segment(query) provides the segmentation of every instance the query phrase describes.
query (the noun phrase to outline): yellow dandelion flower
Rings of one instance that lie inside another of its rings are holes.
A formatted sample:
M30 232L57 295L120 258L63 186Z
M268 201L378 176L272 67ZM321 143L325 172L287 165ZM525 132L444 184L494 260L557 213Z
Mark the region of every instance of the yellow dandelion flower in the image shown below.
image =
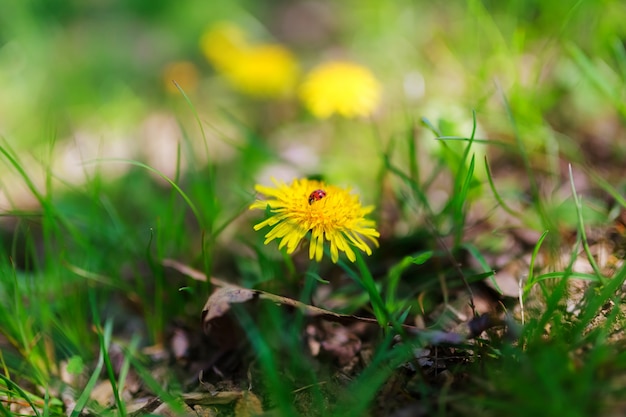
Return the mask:
M200 45L202 51L209 62L219 70L223 70L229 67L233 59L237 57L242 51L246 50L249 46L246 40L245 33L235 24L228 22L220 22L207 29L201 38Z
M268 200L256 200L249 209L269 209L271 217L255 225L254 229L259 230L267 226L272 228L265 236L265 245L275 239L280 239L279 250L285 246L289 255L294 252L303 238L311 231L311 240L309 248L309 257L319 262L322 258L325 240L330 243L331 260L335 263L339 260L339 251L345 252L350 261L355 262L356 256L353 247L361 250L369 255L373 252L366 242L367 239L377 247L379 234L374 221L364 217L374 210L373 206L362 207L358 197L349 190L326 184L320 181L304 179L296 179L289 185L274 181L276 187L257 185L255 189L266 196Z
M201 49L208 60L214 67L234 88L243 93L254 97L265 98L274 98L287 96L294 91L300 73L298 63L290 51L282 45L276 44L251 44L246 40L245 33L236 25L224 22L214 26L205 33L201 40Z
M274 98L287 96L294 91L299 74L299 68L295 59L289 50L279 44L260 44L248 48L233 57L227 68L222 69L222 75L239 91L250 96L262 98Z
M378 105L381 97L381 86L375 77L367 68L353 63L336 61L322 64L312 70L308 75L300 88L299 95L304 104L315 117L322 118L327 118L336 113L347 118L371 115Z

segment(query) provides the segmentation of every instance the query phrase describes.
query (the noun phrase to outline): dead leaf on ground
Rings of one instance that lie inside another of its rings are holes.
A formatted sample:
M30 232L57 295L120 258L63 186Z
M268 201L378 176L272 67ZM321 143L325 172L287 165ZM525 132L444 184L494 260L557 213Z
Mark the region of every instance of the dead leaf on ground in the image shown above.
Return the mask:
M362 345L362 341L352 330L345 326L339 326L326 322L322 322L317 325L309 325L306 329L307 341L312 355L316 356L323 354L336 358L338 364L342 367L351 362L361 349Z
M235 417L250 417L257 416L263 414L263 409L262 404L260 400L256 395L249 391L246 391L237 402L235 406L234 411Z
M203 310L203 315L205 323L209 322L216 318L224 316L230 309L232 304L237 303L244 303L256 297L256 291L230 285L215 289L207 301Z
M359 322L379 326L378 320L371 318L337 313L317 307L309 305L293 299L263 291L244 288L212 277L209 281L217 287L209 297L202 311L204 331L212 336L223 349L238 346L243 336L235 331L237 325L228 313L233 304L248 304L255 300L267 301L277 305L299 310L307 317L345 324L351 324ZM481 332L492 326L498 326L502 324L501 320L495 319L490 315L484 315L470 320L464 330L458 333L433 330L423 330L411 325L402 324L401 326L409 333L418 336L429 344L439 344L443 343L458 344L478 335L477 330ZM206 281L206 277L203 273L183 264L173 260L165 260L164 264L196 279ZM475 321L479 321L480 325L476 326ZM483 328L484 323L488 324L487 328Z
M195 392L182 394L182 397L185 403L190 406L201 405L218 405L229 404L239 399L243 396L241 391L219 391L214 393L204 392Z

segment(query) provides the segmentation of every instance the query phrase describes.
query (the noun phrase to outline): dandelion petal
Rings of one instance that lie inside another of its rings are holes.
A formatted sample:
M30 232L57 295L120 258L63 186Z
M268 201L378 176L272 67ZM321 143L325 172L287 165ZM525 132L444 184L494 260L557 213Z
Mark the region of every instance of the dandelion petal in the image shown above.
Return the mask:
M270 216L253 227L257 231L266 227L272 228L265 236L265 245L275 239L279 239L278 249L286 248L288 254L295 252L301 241L310 232L309 258L320 262L323 257L325 241L329 241L331 260L335 263L339 260L340 252L344 252L347 258L352 262L356 261L355 247L369 255L373 252L364 239L377 247L379 234L375 228L375 222L364 217L373 210L372 206L363 207L356 195L350 193L350 190L326 184L320 181L305 179L296 179L289 185L275 181L275 187L257 185L255 189L266 196L268 200L258 200L250 205L250 209L261 209L269 212ZM310 198L313 194L317 198Z

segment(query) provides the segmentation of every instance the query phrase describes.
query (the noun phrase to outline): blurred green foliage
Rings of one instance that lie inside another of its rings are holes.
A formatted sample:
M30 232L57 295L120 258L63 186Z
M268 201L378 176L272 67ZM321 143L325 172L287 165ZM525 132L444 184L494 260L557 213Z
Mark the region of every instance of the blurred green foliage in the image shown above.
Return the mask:
M342 48L346 54L370 64L384 81L392 111L407 111L407 103L402 90L407 73L419 72L426 81L426 96L417 103L423 110L432 111L436 101L480 110L495 93L494 79L500 84L524 122L521 126L536 135L545 111L561 113L563 104L581 102L577 97L584 92L583 102L589 102L597 92L590 91L582 75L574 70L565 46L572 44L594 59L593 63L616 69L618 76L624 79L623 40L626 35L623 19L626 14L624 3L617 1L564 1L560 2L518 1L454 1L439 5L424 1L377 1L311 2L323 11L317 14L300 10L310 2L194 1L180 3L144 0L87 2L31 0L9 2L0 17L0 86L3 92L0 104L4 134L31 143L42 140L41 131L53 124L63 136L71 133L77 124L96 115L109 123L131 125L139 118L164 104L163 69L169 62L187 60L197 65L204 81L213 73L200 54L198 43L202 32L215 21L226 20L237 21L259 38L275 38L295 48L305 63L319 62L332 48ZM205 83L196 104L219 101L223 91ZM289 26L290 20L311 18L313 35Z

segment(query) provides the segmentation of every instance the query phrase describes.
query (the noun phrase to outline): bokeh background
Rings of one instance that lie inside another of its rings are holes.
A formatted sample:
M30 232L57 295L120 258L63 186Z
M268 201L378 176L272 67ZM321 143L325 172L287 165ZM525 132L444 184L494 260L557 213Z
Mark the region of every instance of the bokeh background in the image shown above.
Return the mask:
M447 306L461 312L469 306L459 272L474 284L482 310L514 310L537 289L549 305L527 303L526 339L500 350L499 342L470 352L485 379L454 376L470 393L457 398L447 379L415 388L415 405L436 398L421 414L443 413L446 404L476 405L464 414L479 415L501 393L495 412L532 415L564 413L596 415L600 399L623 406L622 345L609 346L605 321L595 321L596 311L604 310L623 281L625 223L626 3L622 0L330 1L5 0L0 7L0 241L5 255L0 257L0 361L29 393L47 394L68 359L91 366L110 337L181 359L202 358L201 312L211 288L168 266L172 259L235 284L310 301L345 314L371 314L370 296L380 290L393 317L423 326L447 325ZM261 210L248 210L257 197L254 185L306 177L351 189L368 206L380 232L380 248L357 265L310 262L305 248L289 256L252 227L263 219ZM399 361L387 366L375 361L349 390L364 408ZM301 353L300 330L286 325L291 316L275 315L258 322L268 328L294 332L286 349ZM619 276L598 292L582 285L571 293L587 297L570 305L569 281L602 282L619 269ZM292 368L307 377L304 387L318 386L316 368L295 355ZM315 76L326 64L349 63L345 81ZM179 356L171 343L184 330L196 352ZM283 392L283 403L291 408L293 391L282 376L268 392ZM594 270L579 245L588 243L608 272ZM322 104L339 103L342 110L330 115L311 103L320 95ZM562 322L584 304L589 308L575 327ZM618 388L608 391L596 381L613 372ZM360 409L347 401L335 415L358 415ZM439 376L440 350L431 350L435 373ZM370 276L370 294L366 293L358 276ZM610 313L621 338L621 315ZM181 379L199 379L186 367ZM391 340L380 349L394 356ZM58 399L54 416L65 413ZM165 374L163 387L177 379ZM331 282L320 286L314 277Z
M477 112L479 136L509 140L513 130L503 102L507 100L516 117L516 127L530 148L564 149L575 158L623 158L624 147L620 142L624 114L623 81L626 76L626 60L624 50L626 5L618 1L454 1L443 4L423 1L259 1L215 2L121 1L92 1L9 1L0 18L0 133L5 141L36 160L48 159L57 177L79 184L89 172L83 162L98 158L124 158L140 160L170 176L175 174L177 145L187 136L198 160L211 159L222 164L237 160L245 187L273 176L322 173L343 182L348 179L364 186L370 183L380 150L395 136L404 134L424 116L445 135L470 136L473 109ZM290 51L298 68L298 83L312 67L329 60L344 59L368 67L383 86L381 101L372 117L346 121L339 116L318 122L301 104L294 89L281 97L252 97L233 86L208 59L202 45L203 36L215 25L225 21L239 28L251 44L278 44ZM257 164L240 164L243 153L261 155L261 150L249 145L257 139L272 154L281 155L287 173L265 172ZM28 197L11 192L10 172L2 174L5 206L10 193L17 204L29 204ZM129 166L108 164L104 169L111 179L123 174ZM432 133L424 129L421 152L427 155L433 147ZM202 122L211 151L206 154L194 113ZM171 81L175 79L188 97L188 102ZM358 148L358 158L345 157Z

